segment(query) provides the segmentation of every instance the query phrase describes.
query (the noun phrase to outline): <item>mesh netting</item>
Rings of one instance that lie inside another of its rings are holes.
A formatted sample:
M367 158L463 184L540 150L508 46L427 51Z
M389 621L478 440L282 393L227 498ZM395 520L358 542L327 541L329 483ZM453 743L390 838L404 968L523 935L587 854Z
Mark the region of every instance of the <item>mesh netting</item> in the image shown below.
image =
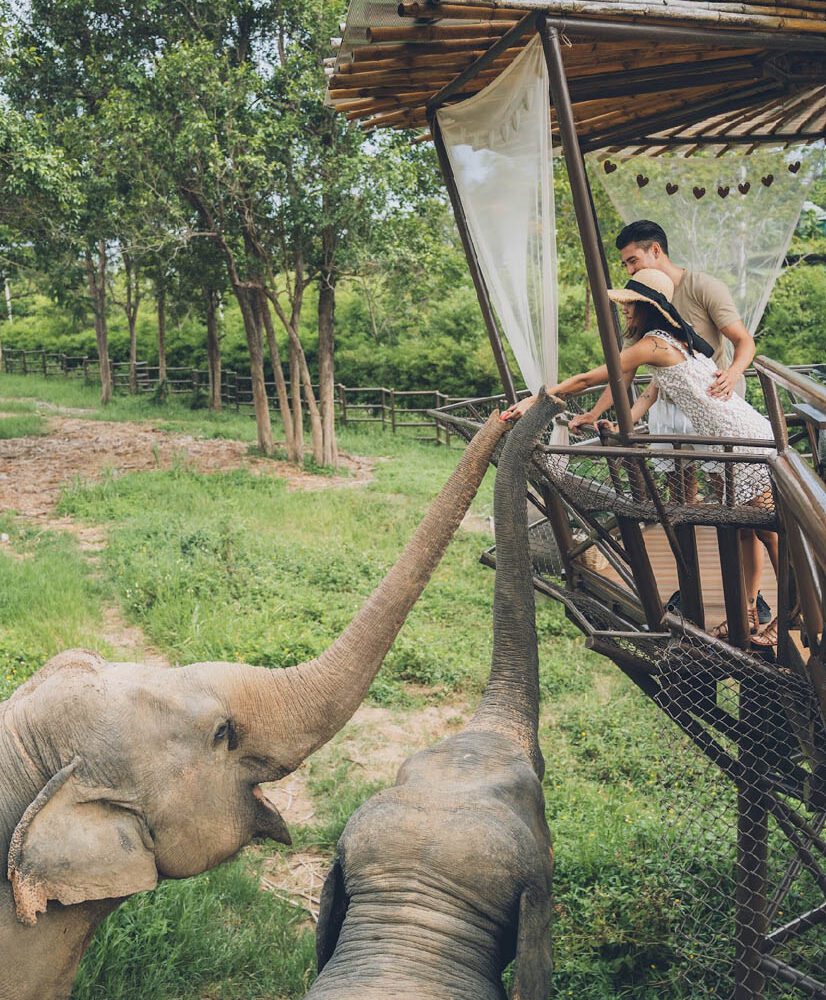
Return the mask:
M672 819L669 824L668 853L679 889L674 899L673 938L677 955L668 975L679 996L733 997L736 985L752 990L738 995L774 998L826 994L826 844L821 835L826 817L826 732L807 678L699 636L677 632L661 659L659 704L682 727L664 729L663 752L670 765Z

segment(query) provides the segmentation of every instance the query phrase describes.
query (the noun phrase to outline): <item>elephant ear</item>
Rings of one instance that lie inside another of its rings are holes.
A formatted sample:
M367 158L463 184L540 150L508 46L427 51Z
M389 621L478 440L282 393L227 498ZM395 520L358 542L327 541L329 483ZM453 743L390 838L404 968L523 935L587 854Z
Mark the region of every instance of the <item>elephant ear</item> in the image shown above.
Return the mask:
M348 903L340 858L337 856L323 886L320 903L316 937L317 967L319 974L334 953L348 907Z
M12 885L18 919L26 925L34 925L51 898L65 905L129 895L156 886L158 877L151 840L144 822L138 815L112 800L112 790L92 788L81 784L75 774L80 762L76 759L50 780L24 813L13 834L8 855L8 876Z
M520 899L514 974L511 1000L546 1000L550 991L553 965L550 930L551 916L551 902L549 893L538 888L524 890Z

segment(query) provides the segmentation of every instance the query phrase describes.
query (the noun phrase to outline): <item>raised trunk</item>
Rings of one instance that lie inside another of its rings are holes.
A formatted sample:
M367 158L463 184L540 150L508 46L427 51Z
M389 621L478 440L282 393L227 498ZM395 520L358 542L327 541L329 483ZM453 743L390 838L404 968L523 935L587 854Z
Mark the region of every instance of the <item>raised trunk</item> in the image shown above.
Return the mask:
M319 279L318 323L319 397L321 411L323 464L336 466L338 462L338 454L335 430L334 357L335 271L331 268L324 268Z
M216 412L220 412L222 408L221 387L221 357L217 313L217 298L214 289L206 287L204 292L206 307L207 347L209 383L209 408Z
M137 318L140 302L139 280L137 269L130 255L124 251L123 256L125 269L126 293L126 300L124 308L127 319L130 339L129 356L129 386L131 395L137 394L138 390L137 373Z
M543 394L535 405L519 420L503 448L497 469L494 506L496 550L496 570L494 604L494 632L491 672L479 707L468 725L467 729L493 731L507 736L524 750L541 779L544 772L544 763L537 739L539 700L538 660L532 564L530 554L527 519L527 471L536 442L552 417L562 409L562 403Z
M397 561L339 638L317 659L285 670L261 671L261 681L244 698L254 716L244 727L247 732L265 732L268 719L279 727L262 737L261 755L278 761L281 773L288 773L339 731L361 703L408 614L424 588L468 508L487 469L493 450L508 426L494 413L468 446L458 466L431 505ZM284 729L285 706L289 706L290 727Z

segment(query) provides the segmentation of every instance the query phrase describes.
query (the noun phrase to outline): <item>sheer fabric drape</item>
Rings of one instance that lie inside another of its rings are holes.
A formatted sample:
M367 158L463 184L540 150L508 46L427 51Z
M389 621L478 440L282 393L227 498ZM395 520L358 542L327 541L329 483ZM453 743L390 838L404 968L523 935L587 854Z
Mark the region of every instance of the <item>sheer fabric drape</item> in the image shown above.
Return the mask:
M589 160L593 173L599 178L624 223L644 218L660 223L669 238L669 256L676 264L713 275L728 285L745 325L754 335L780 271L812 181L823 167L823 148L759 149L748 154L741 148L716 157L700 153L688 157L670 152L657 157L637 157L621 162Z
M557 382L557 273L548 76L540 41L536 37L492 83L472 98L438 112L438 120L479 262L496 314L528 387L535 392L542 383Z

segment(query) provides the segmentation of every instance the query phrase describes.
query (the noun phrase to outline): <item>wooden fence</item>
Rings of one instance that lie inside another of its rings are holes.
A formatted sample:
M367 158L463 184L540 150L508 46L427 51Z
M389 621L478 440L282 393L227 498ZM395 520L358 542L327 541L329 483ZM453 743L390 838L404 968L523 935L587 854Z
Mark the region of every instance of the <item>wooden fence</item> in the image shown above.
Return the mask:
M416 440L450 445L452 436L449 430L428 415L428 411L459 401L460 397L451 397L438 390L399 390L378 386L350 387L337 383L334 409L339 426L376 425L394 434L408 434ZM39 350L7 349L3 350L3 370L10 374L36 375L42 377L65 377L81 379L87 384L99 384L99 364L96 358ZM231 370L222 370L221 383L222 406L237 410L253 408L252 381L250 375ZM209 390L209 372L205 369L167 366L167 392L174 394L207 395ZM137 367L137 382L139 394L157 393L159 387L158 368L139 361ZM129 362L112 362L113 390L121 395L129 392ZM277 411L277 396L274 382L268 380L265 384L271 408Z

